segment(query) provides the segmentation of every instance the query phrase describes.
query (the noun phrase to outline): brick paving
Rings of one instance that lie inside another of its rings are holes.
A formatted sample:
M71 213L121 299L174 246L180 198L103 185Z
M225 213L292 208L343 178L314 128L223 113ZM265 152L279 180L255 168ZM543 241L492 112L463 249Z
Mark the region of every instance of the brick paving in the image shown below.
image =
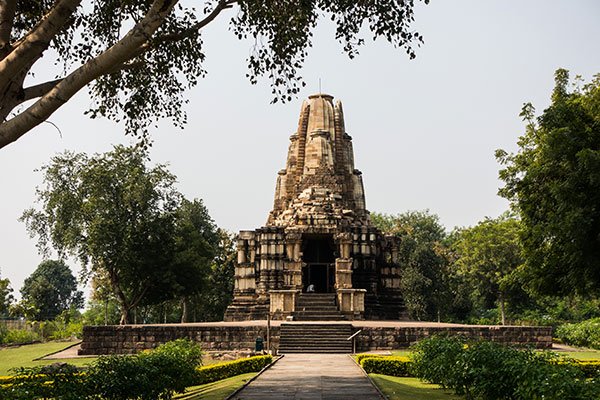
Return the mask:
M287 354L274 365L238 393L233 399L238 400L253 400L257 399L266 400L292 399L297 400L346 400L354 398L362 400L383 400L379 393L362 371L347 354Z

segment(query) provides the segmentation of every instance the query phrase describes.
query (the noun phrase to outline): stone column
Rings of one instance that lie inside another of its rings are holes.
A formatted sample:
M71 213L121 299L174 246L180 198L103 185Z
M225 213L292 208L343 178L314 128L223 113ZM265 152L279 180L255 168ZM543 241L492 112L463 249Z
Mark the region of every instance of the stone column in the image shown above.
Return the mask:
M352 238L351 234L346 232L336 235L336 243L338 244L340 257L335 260L335 289L347 289L352 288L352 268L353 260L351 256Z

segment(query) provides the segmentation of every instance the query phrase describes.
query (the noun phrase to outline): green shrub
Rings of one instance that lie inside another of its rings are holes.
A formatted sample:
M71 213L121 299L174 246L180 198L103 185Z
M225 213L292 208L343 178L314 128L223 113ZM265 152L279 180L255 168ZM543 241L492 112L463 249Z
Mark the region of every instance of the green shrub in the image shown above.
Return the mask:
M435 337L418 343L412 356L412 371L417 377L453 390L460 395L464 395L469 399L483 399L487 400L506 399L589 399L600 398L600 382L594 379L586 380L580 368L552 353L516 349L491 342L468 342L464 339L455 337Z
M368 373L373 373L401 377L406 377L413 376L410 371L410 360L406 357L387 357L363 357L360 363L361 367Z
M596 349L600 349L600 318L594 318L578 323L569 323L559 326L556 330L555 335L566 344L578 346L589 347Z
M152 351L130 356L109 356L101 357L93 363L87 372L88 382L90 393L94 393L107 400L135 399L170 399L174 392L183 392L187 386L195 385L196 377L195 370L201 361L201 352L198 345L186 339L180 339L160 346Z
M271 355L266 355L262 356L258 356L241 359L229 362L201 367L197 369L197 379L196 384L199 385L208 383L246 373L253 372L258 372L271 363L273 359Z
M87 388L85 382L85 376L74 366L67 364L53 364L53 365L29 368L23 368L16 370L16 376L4 377L0 380L0 399L22 400L47 399L76 400L86 398L88 394Z
M27 344L36 342L42 340L41 336L35 332L23 329L8 329L5 334L2 341L2 344Z
M151 351L129 356L104 356L99 358L83 373L68 365L20 369L14 377L0 378L0 400L8 399L21 400L48 398L67 400L85 399L124 400L128 399L151 400L170 400L175 392L183 392L186 387L194 385L198 379L196 369L201 361L201 351L199 346L191 341L182 339L164 344Z

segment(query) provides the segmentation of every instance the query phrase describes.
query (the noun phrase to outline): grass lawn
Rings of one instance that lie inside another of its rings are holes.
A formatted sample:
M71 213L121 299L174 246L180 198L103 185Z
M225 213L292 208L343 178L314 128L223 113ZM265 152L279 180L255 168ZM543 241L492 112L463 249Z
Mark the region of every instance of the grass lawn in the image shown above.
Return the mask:
M175 396L174 398L178 400L221 400L227 397L237 389L243 385L258 373L247 373L222 380L210 383L204 385L187 388L186 393Z
M600 359L600 351L591 349L572 351L564 351L556 352L560 355L576 359L583 360L596 359Z
M55 360L43 360L35 361L33 360L66 348L78 342L79 341L72 341L70 342L51 342L27 345L16 347L4 348L0 348L0 376L11 375L10 369L21 367L29 367L47 365L58 362L64 362L78 366L88 365L94 358L59 359Z
M430 384L422 382L416 378L397 377L375 374L369 374L372 380L387 397L390 400L458 400L464 398L454 395L451 391L442 389L437 385Z
M391 351L393 357L394 356L403 356L407 357L412 351L409 349L401 349L399 350L395 350Z

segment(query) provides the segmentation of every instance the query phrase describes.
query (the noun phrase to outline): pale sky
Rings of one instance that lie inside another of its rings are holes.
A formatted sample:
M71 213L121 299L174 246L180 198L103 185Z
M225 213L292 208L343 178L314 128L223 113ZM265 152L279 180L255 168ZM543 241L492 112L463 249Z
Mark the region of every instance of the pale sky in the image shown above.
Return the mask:
M343 100L347 132L353 137L356 165L363 173L368 210L391 213L427 209L439 215L446 228L473 225L486 216L495 217L507 209L507 202L497 196L499 166L494 157L494 149L516 150L516 140L524 130L518 114L524 102L532 101L539 113L548 105L555 69L562 67L587 80L600 71L600 2L595 0L548 1L465 0L457 1L432 0L430 6L418 5L416 26L426 41L412 61L384 41L368 42L356 59L349 60L334 39L334 29L327 21L317 30L303 74L308 85L298 98L287 104L270 105L270 88L264 82L252 87L245 77L245 58L249 55L250 43L237 40L227 29L226 18L212 24L204 31L207 77L189 92L188 125L183 131L163 120L153 135L152 161L168 164L179 179L178 189L189 198L202 198L218 225L232 231L262 227L272 206L277 171L284 167L289 137L295 130L302 99L318 90L318 80L322 79L322 91ZM120 125L104 120L90 120L82 114L92 101L84 90L49 119L61 129L62 137L51 124L43 124L0 152L0 276L9 278L16 293L42 259L21 222L16 221L24 209L33 205L35 186L41 184L41 175L33 170L48 162L52 155L63 151L108 152L113 144L131 142ZM70 265L76 273L79 268L73 261ZM48 71L38 71L39 79Z

